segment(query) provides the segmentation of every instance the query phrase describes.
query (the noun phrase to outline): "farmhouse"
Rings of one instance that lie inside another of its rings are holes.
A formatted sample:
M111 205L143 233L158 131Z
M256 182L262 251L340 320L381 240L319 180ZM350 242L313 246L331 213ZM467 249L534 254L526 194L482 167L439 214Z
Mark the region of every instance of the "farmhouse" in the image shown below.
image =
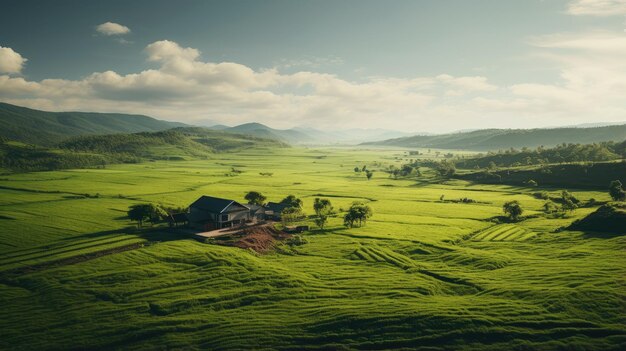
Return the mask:
M248 206L241 204L236 201L232 200L207 196L202 196L189 206L188 220L191 226L208 230L219 229L242 224L254 218L251 210Z
M250 212L250 219L254 221L258 221L265 220L266 218L266 211L265 207L257 205L251 204L247 204L249 205L244 205L249 208Z

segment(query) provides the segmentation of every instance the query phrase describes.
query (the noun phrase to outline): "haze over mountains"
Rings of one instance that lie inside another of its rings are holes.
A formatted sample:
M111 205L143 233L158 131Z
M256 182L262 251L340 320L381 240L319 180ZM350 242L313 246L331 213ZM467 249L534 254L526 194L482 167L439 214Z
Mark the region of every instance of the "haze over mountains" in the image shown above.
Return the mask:
M600 127L585 128L577 127L542 129L488 129L465 132L436 135L421 135L385 140L386 141L364 143L368 145L374 145L404 147L425 148L456 149L477 150L482 151L526 147L533 148L541 146L549 147L564 143L575 143L586 144L607 141L624 141L626 137L626 124Z
M232 127L221 125L211 126L210 129L219 130L230 133L247 134L265 138L271 138L294 144L356 144L368 141L387 140L385 139L396 138L410 135L410 133L381 129L352 129L332 131L324 131L308 127L298 127L290 129L275 129L259 123L247 123Z

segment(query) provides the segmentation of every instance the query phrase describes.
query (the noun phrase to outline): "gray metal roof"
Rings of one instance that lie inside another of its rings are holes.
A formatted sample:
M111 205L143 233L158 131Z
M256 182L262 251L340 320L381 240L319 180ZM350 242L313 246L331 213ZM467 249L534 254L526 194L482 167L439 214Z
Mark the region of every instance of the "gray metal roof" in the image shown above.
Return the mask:
M247 207L233 200L214 197L203 195L189 206L193 207L213 213L222 213L232 204L242 207L247 209Z

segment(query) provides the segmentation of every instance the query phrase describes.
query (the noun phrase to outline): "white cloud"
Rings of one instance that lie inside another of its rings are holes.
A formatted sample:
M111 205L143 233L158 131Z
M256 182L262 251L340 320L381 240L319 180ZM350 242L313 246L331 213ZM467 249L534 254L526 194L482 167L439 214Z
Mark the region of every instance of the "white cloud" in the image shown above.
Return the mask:
M104 35L109 36L120 35L124 35L130 33L130 29L126 26L117 23L111 22L106 22L96 26L96 31Z
M580 15L603 16L626 15L626 0L574 0L569 3L567 12L572 15Z
M19 53L15 52L12 48L0 46L0 73L20 73L24 65L28 59L22 57Z
M285 73L277 69L256 70L234 62L207 62L200 59L201 54L197 49L180 46L177 42L163 40L152 43L144 49L148 60L157 64L156 68L128 74L120 74L114 71L96 72L80 80L48 79L40 81L29 81L23 78L0 75L0 95L6 101L31 107L53 110L82 110L139 113L186 122L209 118L221 123L232 124L257 121L281 128L303 125L312 125L323 128L380 127L419 131L446 131L465 128L490 127L519 127L579 123L597 117L604 121L623 120L626 115L626 57L620 35L608 32L590 32L577 34L563 34L533 38L531 42L542 54L543 59L556 63L560 67L561 79L554 84L519 82L508 87L495 85L483 76L454 76L447 74L428 77L395 78L391 77L370 77L357 81L349 81L332 74L308 71Z
M148 45L145 50L149 55L148 59L152 61L159 61L166 62L176 60L193 61L199 57L200 53L197 49L191 48L182 48L178 43L167 40L161 40Z

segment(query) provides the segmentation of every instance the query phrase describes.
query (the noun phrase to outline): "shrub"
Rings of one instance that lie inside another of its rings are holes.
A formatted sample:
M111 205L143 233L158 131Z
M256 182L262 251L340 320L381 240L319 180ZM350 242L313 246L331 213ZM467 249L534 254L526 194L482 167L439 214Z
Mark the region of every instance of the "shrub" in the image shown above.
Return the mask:
M519 219L523 212L523 210L520 204L517 200L513 200L513 201L506 202L503 206L503 210L506 215L512 220L515 221L519 220Z
M615 180L610 183L609 188L609 193L611 197L614 201L622 201L626 200L626 191L624 191L622 184L619 180Z

